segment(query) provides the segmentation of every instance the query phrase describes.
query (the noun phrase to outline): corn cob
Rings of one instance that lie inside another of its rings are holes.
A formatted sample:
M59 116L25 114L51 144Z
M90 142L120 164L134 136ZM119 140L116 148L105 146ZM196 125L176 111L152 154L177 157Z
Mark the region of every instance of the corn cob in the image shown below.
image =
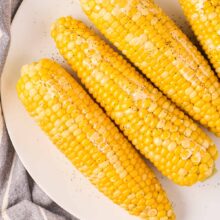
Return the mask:
M201 129L160 92L155 88L146 80L129 64L107 44L81 22L69 17L58 19L52 26L51 34L54 39L59 50L64 57L78 75L89 91L105 110L110 117L118 124L123 132L142 154L149 158L160 171L166 176L178 184L183 185L191 185L197 182L205 179L212 174L217 153L215 145Z
M106 37L125 55L162 91L183 110L196 120L207 127L217 135L220 136L220 85L217 78L205 59L196 48L174 23L171 19L167 17L159 7L151 0L116 0L112 1L108 0L104 1L94 0L81 0L81 4L85 12L88 16Z
M180 3L189 22L194 32L201 44L203 48L214 67L219 77L220 77L220 0L179 0Z
M60 66L56 62L45 59L35 63L24 66L22 70L22 75L18 82L17 87L18 94L20 99L31 116L33 116L42 129L44 130L51 140L59 149L73 164L80 171L103 193L116 203L120 205L134 215L140 216L144 219L162 219L166 220L175 218L170 204L165 193L154 175L130 144L98 106L72 77Z

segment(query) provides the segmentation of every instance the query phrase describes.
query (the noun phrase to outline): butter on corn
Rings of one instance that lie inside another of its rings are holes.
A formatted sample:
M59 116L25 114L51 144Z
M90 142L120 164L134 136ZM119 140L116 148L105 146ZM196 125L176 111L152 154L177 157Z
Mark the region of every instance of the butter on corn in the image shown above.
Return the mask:
M81 5L85 12L103 34L125 55L162 91L174 102L192 117L211 130L220 137L220 85L218 80L208 63L193 44L189 40L174 23L152 0L108 0L104 1L94 0L81 0Z
M161 172L176 183L182 185L190 185L203 180L212 175L214 168L214 162L217 157L217 151L216 147L209 137L187 116L182 112L168 99L137 72L128 62L81 22L69 17L58 19L52 26L51 34L56 43L57 47L63 56L76 72L89 91L101 105L129 139L143 155L150 159Z
M194 32L201 44L207 55L209 59L213 65L219 77L220 77L220 0L179 0L179 1L190 24Z
M71 161L73 165L87 177L99 190L116 203L132 214L147 220L154 219L175 219L171 205L168 200L164 191L154 175L130 144L101 109L89 96L75 80L60 66L51 60L43 59L36 63L24 66L22 69L22 75L17 84L17 91L20 99L29 113L36 121L62 153Z

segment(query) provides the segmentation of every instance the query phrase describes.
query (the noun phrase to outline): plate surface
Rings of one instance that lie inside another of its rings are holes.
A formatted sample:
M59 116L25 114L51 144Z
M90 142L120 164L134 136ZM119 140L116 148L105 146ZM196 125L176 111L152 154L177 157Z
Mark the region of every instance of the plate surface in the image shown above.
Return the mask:
M53 58L68 68L57 51L49 33L51 23L57 18L61 16L71 15L91 25L91 24L81 10L79 5L78 0L40 0L36 1L32 0L24 0L13 22L12 29L12 33L11 46L2 77L1 87L2 101L4 114L9 134L16 150L21 160L28 171L33 178L46 193L57 203L69 212L82 220L134 220L138 218L129 215L126 211L115 205L95 189L64 157L50 142L48 139L28 115L19 101L16 94L15 86L18 79L21 66L44 57ZM190 188L177 186L156 172L173 204L178 220L216 220L220 218L220 173L203 183L200 183ZM163 1L165 0L157 0L157 3L161 5L170 16L175 19L187 34L191 35L189 28L184 19L177 0ZM212 137L216 144L220 144L220 140L209 133ZM217 168L220 168L220 163L218 159Z

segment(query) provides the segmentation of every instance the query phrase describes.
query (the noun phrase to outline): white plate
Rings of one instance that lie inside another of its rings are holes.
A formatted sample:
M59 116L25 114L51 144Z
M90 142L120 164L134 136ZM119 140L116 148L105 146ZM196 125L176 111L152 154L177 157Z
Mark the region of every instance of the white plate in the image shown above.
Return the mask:
M50 57L64 64L60 55L58 54L53 42L49 35L50 25L55 19L61 16L71 15L84 21L88 24L90 23L79 7L78 0L24 0L13 22L12 29L12 33L11 46L2 77L2 85L1 89L3 109L6 122L9 133L15 148L21 160L28 171L33 178L46 193L57 203L72 214L83 220L134 220L138 218L129 215L126 211L115 205L100 193L76 170L71 165L57 149L52 145L48 139L28 115L19 101L16 94L15 86L20 74L19 71L22 65L39 59L43 57ZM217 174L209 180L189 188L183 187L179 187L157 173L170 198L174 205L178 220L213 220L220 219L220 173ZM184 20L180 9L176 0L165 1L163 0L156 0L163 8L183 26L186 32L190 33L189 29ZM220 140L216 138L212 134L213 140L219 145ZM220 165L218 160L217 166L219 169Z

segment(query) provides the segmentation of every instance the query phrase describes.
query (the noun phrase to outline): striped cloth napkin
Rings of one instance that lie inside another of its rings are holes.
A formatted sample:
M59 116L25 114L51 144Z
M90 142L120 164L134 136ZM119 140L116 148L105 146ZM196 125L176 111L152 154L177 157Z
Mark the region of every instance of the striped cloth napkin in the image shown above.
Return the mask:
M4 123L4 119L1 112L1 104L0 106L0 220L62 220L66 219L71 220L76 220L76 218L72 216L61 208L48 197L37 185L30 177L21 163L16 153L15 152L10 140ZM3 66L6 58L10 40L10 24L12 19L22 0L0 0L0 73L2 72Z

